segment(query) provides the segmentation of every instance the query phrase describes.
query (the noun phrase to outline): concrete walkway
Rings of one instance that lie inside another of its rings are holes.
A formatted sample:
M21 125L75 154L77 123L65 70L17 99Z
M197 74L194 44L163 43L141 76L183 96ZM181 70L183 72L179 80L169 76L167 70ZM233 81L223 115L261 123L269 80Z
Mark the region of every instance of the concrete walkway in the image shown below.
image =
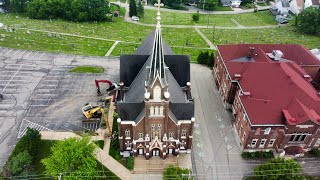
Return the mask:
M210 47L210 49L212 49L216 50L216 48L212 42L197 28L195 28L195 29L200 36L205 40Z
M106 54L105 56L110 56L110 55L115 47L117 46L120 41L115 41L115 43L113 45Z

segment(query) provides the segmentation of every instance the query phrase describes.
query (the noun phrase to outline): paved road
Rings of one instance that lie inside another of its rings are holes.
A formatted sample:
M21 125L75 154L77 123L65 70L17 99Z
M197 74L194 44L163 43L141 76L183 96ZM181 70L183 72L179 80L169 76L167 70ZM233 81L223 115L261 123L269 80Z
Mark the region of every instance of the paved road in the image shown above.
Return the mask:
M119 81L119 63L118 59L111 59L104 57L95 57L68 55L57 54L35 51L29 51L0 47L0 91L3 95L3 100L0 101L0 169L1 169L17 141L17 137L21 137L26 131L27 126L40 130L57 131L76 131L88 129L95 130L99 125L99 123L82 123L83 117L80 108L86 103L92 100L102 98L95 95L96 91L93 79L108 79L115 81ZM97 65L102 66L106 69L106 73L100 75L80 74L69 74L68 70L79 65Z

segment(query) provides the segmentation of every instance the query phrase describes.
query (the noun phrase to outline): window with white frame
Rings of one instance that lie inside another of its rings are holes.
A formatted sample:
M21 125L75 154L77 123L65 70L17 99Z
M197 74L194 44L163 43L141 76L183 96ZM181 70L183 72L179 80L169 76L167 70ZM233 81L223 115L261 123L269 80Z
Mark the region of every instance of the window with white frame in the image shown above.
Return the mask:
M244 131L243 134L242 138L243 142L246 136L246 133Z
M251 147L255 147L258 140L259 139L252 139L251 146Z
M243 129L242 124L240 127L239 134L241 134Z
M155 86L153 92L153 99L156 100L160 100L161 98L161 88L159 86Z
M171 132L169 134L169 139L173 139L174 138L174 134L175 133Z
M181 137L185 138L186 136L186 129L184 127L182 130Z
M158 138L161 139L161 136L162 128L161 124L158 124Z
M268 145L270 147L272 147L275 141L275 139L270 139Z
M266 135L270 134L271 130L271 128L269 127L264 130L264 135Z
M154 116L154 107L152 106L149 108L150 112L150 116Z
M296 133L292 133L291 138L290 136L289 142L304 142L304 140L305 140L307 135L309 134L307 133L300 133L302 132L298 133L294 132Z
M127 149L129 149L131 148L131 144L128 140L126 144L125 142Z
M154 140L155 136L155 126L153 123L151 126L151 140Z
M246 116L247 115L243 114L243 122L246 122Z
M126 138L130 138L130 130L125 130L125 136Z
M143 133L141 131L139 134L139 139L143 139Z
M159 111L159 115L162 116L163 116L163 111L164 107L162 106L160 106Z
M184 141L183 140L180 144L180 149L185 149L186 142Z
M266 139L261 139L259 146L260 147L264 147L265 145Z
M155 114L153 115L158 116L159 116L159 107L157 105L155 108Z

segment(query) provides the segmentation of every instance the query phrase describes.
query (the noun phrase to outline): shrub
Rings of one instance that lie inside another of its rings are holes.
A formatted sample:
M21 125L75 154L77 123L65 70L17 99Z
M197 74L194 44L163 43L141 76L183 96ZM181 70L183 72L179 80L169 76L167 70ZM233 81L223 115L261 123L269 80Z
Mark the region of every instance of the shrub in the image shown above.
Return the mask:
M210 51L203 52L201 51L198 56L197 58L197 62L200 64L204 64L208 66L209 67L213 67L214 61L214 54L212 51L210 55L209 52Z
M314 148L310 150L309 153L309 154L313 156L320 157L320 149L316 148Z
M275 157L273 156L273 152L271 151L266 152L262 151L257 151L255 152L242 152L241 156L243 157L241 158L248 159L262 158L267 159Z
M173 166L174 165L169 165L163 172L163 179L165 180L174 179L178 179L185 180L189 179L188 176L182 176L185 175L191 174L191 170Z
M129 156L127 160L127 167L129 170L133 170L134 166L134 157L130 156Z
M36 156L36 155L38 152L39 147L41 143L41 136L40 132L34 129L32 129L28 127L26 134L20 139L12 153L10 157L13 157L26 150L32 157Z
M14 176L19 176L19 175L23 176L24 175L28 175L31 173L32 167L32 161L33 157L31 157L29 153L26 151L22 151L24 152L21 152L10 160L9 162L8 171L10 171L10 174Z
M194 22L198 22L200 17L199 13L194 13L193 15L192 13L192 18Z
M100 140L96 141L92 141L100 148L103 149L104 147L104 140Z

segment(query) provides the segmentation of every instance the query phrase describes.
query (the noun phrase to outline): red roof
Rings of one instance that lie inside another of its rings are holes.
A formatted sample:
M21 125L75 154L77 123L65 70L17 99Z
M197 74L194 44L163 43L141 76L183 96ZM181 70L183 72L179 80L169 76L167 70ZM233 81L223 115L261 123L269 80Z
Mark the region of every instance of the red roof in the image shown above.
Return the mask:
M298 64L299 65L319 65L320 67L320 61L307 49L304 46L292 44L239 44L235 45L218 45L219 52L224 55L223 56L224 61L228 61L243 57L247 55L249 50L249 47L254 47L255 49L255 54L258 54L257 55L254 59L259 62L267 62L272 61L266 55L266 53L270 53L274 50L279 50L284 54L283 58L294 62Z
M286 59L290 59L286 55L288 48L292 47L293 51L299 51L299 57L310 57L308 51L301 46L293 45L227 45L222 46L217 46L220 52L229 72L230 75L235 81L234 74L240 74L242 79L237 79L244 93L245 92L250 92L246 95L242 95L240 98L244 106L252 124L256 125L261 124L279 125L292 124L300 124L309 120L320 123L320 97L318 93L308 81L304 76L307 73L295 63L300 58L292 58L296 61L277 62L272 60L267 56L264 56L263 50L269 48L267 52L272 52L272 47L276 46L275 48L282 51ZM249 47L255 47L255 52L259 54L254 59L254 61L249 61L241 60L241 57L244 57L248 53ZM311 63L314 58L308 58L307 60L303 58L305 62Z

